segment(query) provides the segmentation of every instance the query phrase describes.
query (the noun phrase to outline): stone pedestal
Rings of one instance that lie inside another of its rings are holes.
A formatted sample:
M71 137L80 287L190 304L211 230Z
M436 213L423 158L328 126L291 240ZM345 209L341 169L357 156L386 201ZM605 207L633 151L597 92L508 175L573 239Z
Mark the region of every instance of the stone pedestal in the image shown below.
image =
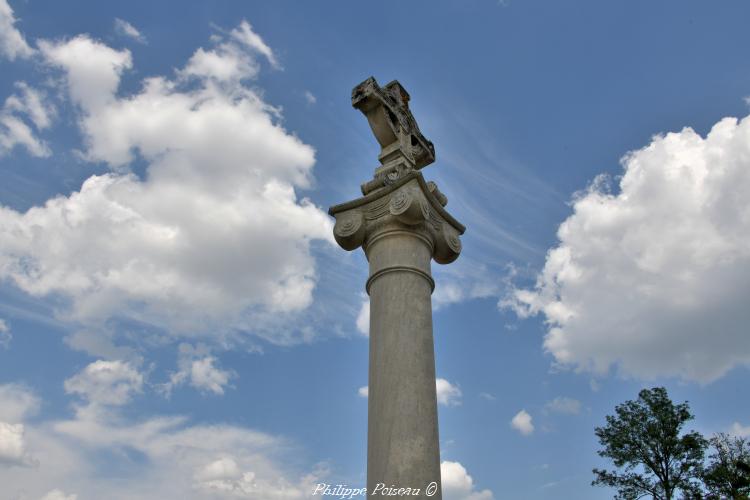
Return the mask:
M367 486L369 498L384 498L384 494L373 495L380 483L387 488L412 488L411 492L387 498L423 498L440 499L440 465L431 300L435 284L431 275L431 259L444 265L458 258L461 248L459 236L465 230L442 206L448 202L433 183L426 183L418 170L406 170L404 175L392 175L373 187L372 182L365 197L331 208L329 213L336 218L334 236L339 245L348 251L363 247L369 263L369 277L365 286L370 298L370 323ZM413 496L413 489L420 489L420 496Z

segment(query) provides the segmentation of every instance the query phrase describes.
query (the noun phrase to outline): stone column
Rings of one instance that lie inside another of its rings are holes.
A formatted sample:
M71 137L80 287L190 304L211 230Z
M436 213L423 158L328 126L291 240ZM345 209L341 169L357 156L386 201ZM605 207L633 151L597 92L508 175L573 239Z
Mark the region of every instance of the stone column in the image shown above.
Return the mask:
M447 200L432 182L427 183L409 156L396 154L399 150L391 145L383 166L376 170L375 178L362 186L364 197L330 208L329 213L335 217L334 236L339 245L348 251L363 247L369 263L369 276L366 287L370 302L367 486L369 498L385 498L384 488L412 488L386 498L424 498L440 499L440 465L431 300L435 284L431 275L431 260L447 264L457 258L461 249L459 237L465 228L444 210ZM421 489L418 496L413 495L415 489Z

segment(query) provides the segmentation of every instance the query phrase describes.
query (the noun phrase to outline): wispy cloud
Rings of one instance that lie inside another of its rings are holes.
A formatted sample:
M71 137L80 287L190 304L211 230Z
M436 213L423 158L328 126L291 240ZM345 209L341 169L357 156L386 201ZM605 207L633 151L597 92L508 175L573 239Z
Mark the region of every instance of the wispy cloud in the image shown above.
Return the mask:
M27 43L24 36L15 26L17 20L12 9L7 0L0 0L0 54L12 61L18 58L30 58L35 52Z
M557 397L545 404L545 411L548 412L569 415L578 415L581 411L581 402L577 399L566 397Z
M114 25L115 32L121 36L127 37L137 42L142 44L146 44L147 40L145 36L136 28L130 23L124 20L119 18L115 18Z

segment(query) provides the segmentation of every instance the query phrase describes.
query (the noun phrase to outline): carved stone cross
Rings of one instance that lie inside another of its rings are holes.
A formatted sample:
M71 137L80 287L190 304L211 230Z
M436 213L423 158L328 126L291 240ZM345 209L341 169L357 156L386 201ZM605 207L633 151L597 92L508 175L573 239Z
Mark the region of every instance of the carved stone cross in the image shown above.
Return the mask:
M372 76L352 89L352 105L365 115L374 135L381 147L381 152L378 158L382 165L375 170L374 180L364 184L362 188L363 194L367 194L378 187L396 180L412 170L419 170L435 161L435 153L433 144L423 136L409 108L410 95L398 81L394 80L381 88Z

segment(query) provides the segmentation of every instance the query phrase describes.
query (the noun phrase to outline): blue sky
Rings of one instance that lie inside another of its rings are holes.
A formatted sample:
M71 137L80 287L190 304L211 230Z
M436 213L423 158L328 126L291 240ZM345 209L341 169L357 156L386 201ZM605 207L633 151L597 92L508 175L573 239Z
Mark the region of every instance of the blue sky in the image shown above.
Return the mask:
M0 482L4 499L308 498L317 482L364 486L367 402L366 262L361 252L347 254L333 243L327 207L354 198L375 167L378 148L364 118L349 105L351 88L372 74L383 84L397 78L412 94L411 108L424 134L436 144L437 162L423 171L448 196L450 213L467 226L461 258L449 266L435 266L435 341L444 497L448 500L610 498L612 492L590 486L592 468L602 466L593 430L621 402L648 386L665 385L674 400L691 402L695 430L750 435L749 371L750 207L750 66L746 34L747 2L550 2L528 0L444 2L219 2L127 2L0 0L0 430Z

